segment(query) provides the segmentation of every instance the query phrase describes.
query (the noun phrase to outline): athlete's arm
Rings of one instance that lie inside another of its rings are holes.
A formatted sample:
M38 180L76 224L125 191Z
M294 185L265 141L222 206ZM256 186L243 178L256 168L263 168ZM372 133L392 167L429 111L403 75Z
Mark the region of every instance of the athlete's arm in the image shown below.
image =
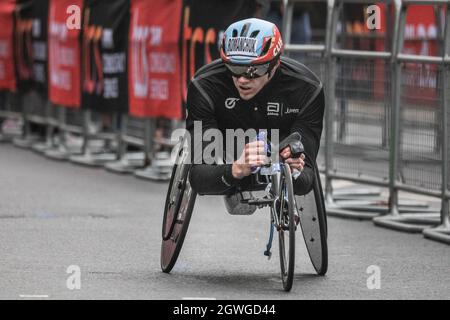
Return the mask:
M325 104L324 93L323 89L321 86L317 91L313 93L310 100L303 109L302 108L291 128L291 133L296 132L300 133L305 151L304 164L302 173L294 182L295 194L306 194L311 190L315 176L314 173L314 164L316 160L320 144L320 141L323 128L323 120Z
M215 118L214 107L211 100L198 86L195 79L190 84L188 89L187 106L188 115L186 121L186 128L191 136L191 159L193 164L190 173L190 182L193 189L200 194L224 194L240 184L240 180L233 177L231 164L205 164L203 157L203 151L209 142L202 139L204 132L209 129L219 129ZM194 122L198 120L197 126L201 123L201 137L194 130Z

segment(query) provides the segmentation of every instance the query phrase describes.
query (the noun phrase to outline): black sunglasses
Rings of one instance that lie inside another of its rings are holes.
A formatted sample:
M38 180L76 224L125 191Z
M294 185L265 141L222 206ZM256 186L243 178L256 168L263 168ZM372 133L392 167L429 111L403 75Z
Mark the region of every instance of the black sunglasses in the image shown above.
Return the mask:
M232 74L235 77L244 77L250 79L258 78L263 76L267 74L268 73L270 69L271 64L269 61L269 63L257 65L241 65L225 64L228 69Z

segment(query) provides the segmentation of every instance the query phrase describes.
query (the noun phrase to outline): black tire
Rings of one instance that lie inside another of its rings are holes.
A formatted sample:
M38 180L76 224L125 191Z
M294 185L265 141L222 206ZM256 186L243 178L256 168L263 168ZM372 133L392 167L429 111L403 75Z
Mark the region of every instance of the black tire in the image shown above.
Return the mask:
M180 200L182 203L177 214L177 218L170 236L168 240L162 240L161 251L161 268L163 272L168 273L171 271L177 260L183 244L189 225L196 197L196 193L191 189L188 179L187 179L182 198Z
M322 276L326 274L328 269L328 249L327 240L328 234L327 219L325 203L320 177L318 169L316 164L315 171L315 175L314 194L316 202L317 209L320 229L320 237L322 245L322 266L316 269L318 275Z
M195 203L196 195L195 191L191 188L189 180L189 172L191 165L183 164L186 150L180 147L175 164L173 168L165 203L162 231L161 260L161 268L163 272L169 273L172 269L176 262L180 252L187 232L193 209Z
M320 176L316 165L315 170L315 177L312 190L309 194L302 196L297 196L297 204L300 205L300 223L303 236L311 262L315 270L318 275L325 275L328 269L327 225L327 221L324 197L321 185Z
M321 210L321 214L322 220L320 221L324 224L325 228L325 240L329 239L328 238L328 224L327 213L325 205L325 198L323 194L322 181L320 181L319 167L318 169L317 164L317 162L314 168L317 183L316 194L317 192L317 197L321 203L320 207L322 208ZM327 249L327 253L328 255L328 251Z
M294 191L291 174L289 166L284 165L280 185L280 212L285 211L287 214L280 214L280 223L286 227L278 229L279 239L280 263L283 288L286 291L290 291L292 287L294 274L295 264L295 209L296 211L295 202ZM284 197L287 196L287 202L286 204ZM286 195L283 188L286 187ZM287 205L286 210L282 209Z
M173 167L170 181L166 197L162 229L162 234L163 240L168 240L172 234L176 219L181 203L180 198L183 194L186 186L187 175L184 171L189 169L187 165L179 164L175 163Z

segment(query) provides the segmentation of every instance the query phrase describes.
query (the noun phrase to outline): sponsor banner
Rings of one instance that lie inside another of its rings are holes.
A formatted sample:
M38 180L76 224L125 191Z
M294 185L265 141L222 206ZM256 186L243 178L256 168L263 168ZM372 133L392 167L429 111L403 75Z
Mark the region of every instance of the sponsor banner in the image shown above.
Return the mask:
M402 52L408 54L433 56L438 54L437 35L438 29L436 21L436 17L433 6L420 5L408 6L406 19L404 47ZM438 73L436 65L411 63L405 63L402 80L405 99L411 102L416 103L431 104L429 103L436 100L436 90ZM385 96L385 63L380 59L375 60L374 79L374 97L382 100ZM386 22L386 15L390 14L387 9L385 4L381 3L377 3L381 10L381 28L375 32L383 34L387 31ZM381 51L385 50L385 39L375 41L376 50Z
M0 80L0 90L5 90L16 91L16 80L14 66L15 66L14 51L14 22L15 0L3 0L0 4Z
M130 0L110 0L106 1L94 0L87 0L84 12L82 55L82 107L99 112L128 112L128 89L127 66L128 34L130 14Z
M256 8L254 1L229 0L228 1L212 0L184 0L182 15L181 46L182 50L181 55L182 87L183 101L186 102L187 92L187 86L190 80L198 69L202 66L220 57L218 48L224 31L231 23L242 19L253 17Z
M32 17L32 8L33 4L32 0L17 0L16 4L15 17L14 40L15 63L18 91L25 91L29 90L32 84L33 76L33 58L32 35L33 20Z
M182 115L181 102L180 61L178 42L179 38L182 0L131 0L131 17L129 37L128 61L129 78L128 85L130 114L139 117L164 117L174 119L180 119Z
M48 15L48 5L49 0L33 0L32 13L32 40L33 62L33 78L36 89L47 96L47 59L48 55L47 46L47 37Z
M438 28L436 21L436 16L432 5L409 6L407 13L405 33L405 40L403 53L410 54L432 56L438 55L438 46L437 42ZM437 102L437 94L436 90L438 81L438 69L436 65L426 64L406 63L403 75L404 95L412 102L430 105Z
M49 94L49 100L55 104L73 108L79 108L81 103L80 71L81 53L81 30L76 28L77 22L77 13L79 13L80 21L83 10L83 0L50 0L48 18L48 64L49 86L48 90ZM75 10L72 17L67 13L67 9L71 6ZM72 24L68 27L68 18Z

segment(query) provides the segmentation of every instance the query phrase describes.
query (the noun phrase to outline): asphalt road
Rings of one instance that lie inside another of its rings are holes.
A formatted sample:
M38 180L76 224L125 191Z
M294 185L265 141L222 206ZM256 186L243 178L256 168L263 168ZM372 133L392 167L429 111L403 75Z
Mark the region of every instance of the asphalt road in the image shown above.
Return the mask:
M197 200L189 232L179 259L171 274L162 273L159 266L162 215L167 184L139 180L131 176L116 175L101 169L95 169L49 160L30 151L18 149L8 144L0 144L0 299L172 299L195 298L242 299L450 299L450 246L424 239L421 235L406 234L376 227L369 221L357 221L329 218L329 273L324 277L315 276L299 232L297 238L296 274L293 288L290 293L283 292L280 280L278 254L275 249L270 261L262 254L267 240L269 219L267 211L259 211L252 216L239 217L227 215L221 197L201 197ZM371 275L365 272L371 266L379 266L381 289L369 289L366 282ZM80 289L69 290L67 283L75 274L66 272L70 265L80 270Z

